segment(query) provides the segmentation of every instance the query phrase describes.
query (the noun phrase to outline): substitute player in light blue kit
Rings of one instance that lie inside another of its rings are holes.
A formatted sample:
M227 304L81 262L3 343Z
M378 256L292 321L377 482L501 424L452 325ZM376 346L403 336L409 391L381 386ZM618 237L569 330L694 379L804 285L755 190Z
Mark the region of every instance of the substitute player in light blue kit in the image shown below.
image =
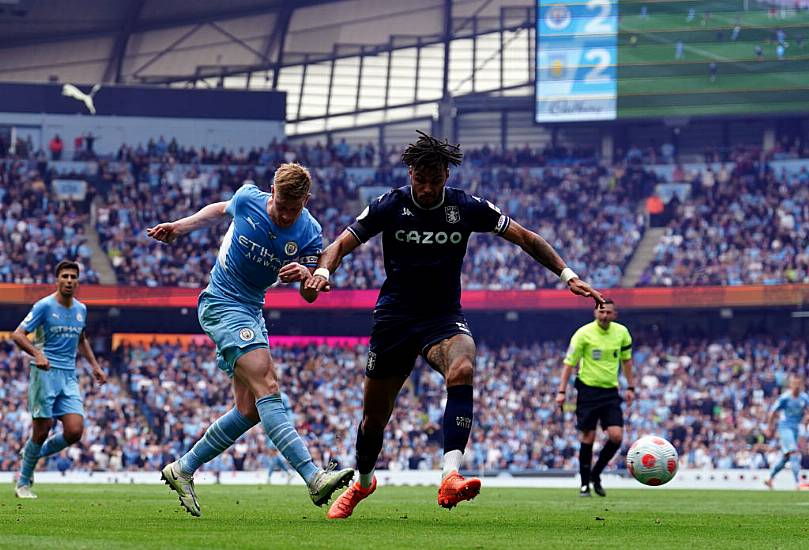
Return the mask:
M799 489L801 460L801 454L797 446L800 424L805 414L809 409L809 395L803 391L803 381L798 375L792 374L789 380L789 389L781 395L771 408L768 418L769 433L772 435L772 429L777 413L781 411L781 418L778 424L778 433L783 455L773 468L765 484L772 490L774 478L786 465L789 460L796 485Z
M181 503L194 517L201 514L193 483L193 474L203 464L213 459L234 443L239 437L259 422L275 446L306 482L312 500L318 507L326 503L337 489L348 485L354 474L353 469L324 470L315 466L306 446L289 420L279 387L278 376L269 352L268 335L262 313L265 293L278 279L283 283L305 282L311 277L322 249L321 227L304 206L310 197L311 177L305 167L293 163L281 165L276 171L271 193L262 192L253 183L245 183L229 201L210 204L193 215L174 222L163 223L146 230L149 237L170 244L180 236L218 223L228 215L232 221L223 239L208 287L199 295L198 318L203 329L216 344L218 365L233 381L235 407L211 425L203 436L187 454L162 469L162 478L178 494ZM311 304L317 297L317 292L305 289L301 284L301 295Z
M56 265L57 291L36 302L29 313L12 335L12 339L21 350L32 356L28 401L32 419L33 434L23 447L21 468L15 491L17 498L37 499L31 489L36 465L40 458L50 456L79 441L84 430L84 410L76 370L77 352L90 363L95 381L102 385L107 379L97 362L85 332L87 307L73 297L77 289L80 270L77 263L65 260ZM47 438L56 418L63 424L63 432ZM35 333L34 342L28 340L27 333Z

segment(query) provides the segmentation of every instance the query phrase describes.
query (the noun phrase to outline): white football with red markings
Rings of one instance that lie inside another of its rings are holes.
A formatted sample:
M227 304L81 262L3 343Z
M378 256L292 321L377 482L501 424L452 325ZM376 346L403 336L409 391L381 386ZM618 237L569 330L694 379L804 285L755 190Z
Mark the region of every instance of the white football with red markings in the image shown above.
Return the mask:
M627 454L626 460L627 468L636 480L645 485L656 486L665 484L675 477L678 469L678 453L671 443L659 436L650 435L639 438L632 444Z

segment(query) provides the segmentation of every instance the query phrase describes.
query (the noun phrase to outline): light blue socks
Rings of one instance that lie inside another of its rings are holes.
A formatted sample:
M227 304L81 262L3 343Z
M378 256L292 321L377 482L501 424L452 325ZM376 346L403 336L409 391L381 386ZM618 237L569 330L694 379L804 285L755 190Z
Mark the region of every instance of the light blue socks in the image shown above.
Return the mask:
M39 452L39 457L43 458L57 453L70 445L65 439L62 432L47 439L43 444Z
M42 445L36 443L31 439L29 439L24 448L20 475L17 486L31 485L33 482L33 473L40 456L40 452Z
M308 484L319 470L314 464L306 446L289 420L288 415L280 394L274 394L257 399L256 404L263 427L267 435L279 451Z
M204 435L179 461L180 469L187 474L192 474L202 465L212 460L223 452L229 447L242 435L257 424L244 416L234 407L210 426Z

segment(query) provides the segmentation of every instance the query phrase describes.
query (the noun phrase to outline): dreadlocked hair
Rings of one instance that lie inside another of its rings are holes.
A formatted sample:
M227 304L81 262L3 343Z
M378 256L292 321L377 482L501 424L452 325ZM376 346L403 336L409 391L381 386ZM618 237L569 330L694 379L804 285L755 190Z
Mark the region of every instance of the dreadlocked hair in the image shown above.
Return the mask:
M440 166L445 169L451 164L456 167L461 164L463 158L463 154L460 149L460 144L454 145L450 144L446 139L443 142L421 131L417 131L420 136L415 144L410 144L402 155L402 161L409 167L414 168Z

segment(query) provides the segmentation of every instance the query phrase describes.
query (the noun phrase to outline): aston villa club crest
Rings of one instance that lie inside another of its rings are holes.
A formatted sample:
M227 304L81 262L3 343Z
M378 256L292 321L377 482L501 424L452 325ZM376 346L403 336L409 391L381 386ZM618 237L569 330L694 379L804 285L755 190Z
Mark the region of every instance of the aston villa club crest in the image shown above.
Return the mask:
M446 221L451 224L459 223L460 219L460 214L458 206L446 206L445 211Z
M568 71L567 56L565 53L556 53L552 52L548 54L548 75L550 79L558 80L565 79L567 76Z
M289 256L294 256L296 255L298 251L298 247L297 243L293 241L290 241L285 244L285 254Z

